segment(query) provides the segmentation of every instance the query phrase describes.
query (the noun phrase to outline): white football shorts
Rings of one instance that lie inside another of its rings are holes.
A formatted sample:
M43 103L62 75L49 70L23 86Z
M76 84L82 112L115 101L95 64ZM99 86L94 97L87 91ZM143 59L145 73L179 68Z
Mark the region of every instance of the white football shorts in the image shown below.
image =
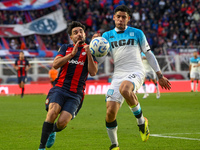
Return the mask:
M200 79L200 73L198 72L192 72L194 71L190 72L190 78L199 79Z
M152 70L150 71L146 71L146 76L145 74L146 78L154 79L157 79L156 73Z
M132 82L134 86L134 90L132 91L136 92L142 85L144 81L145 76L144 75L144 74L136 72L134 72L127 74L125 77L121 78L113 78L109 89L107 92L106 97L106 101L114 101L120 103L120 105L122 105L124 101L124 99L122 95L120 94L119 90L120 84L121 86L122 81L128 81Z

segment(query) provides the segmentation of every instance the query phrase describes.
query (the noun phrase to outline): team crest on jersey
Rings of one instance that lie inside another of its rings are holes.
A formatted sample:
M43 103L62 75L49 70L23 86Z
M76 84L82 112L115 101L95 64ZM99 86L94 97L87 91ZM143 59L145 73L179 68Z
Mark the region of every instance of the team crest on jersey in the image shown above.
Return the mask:
M61 49L61 46L58 51L58 53Z
M47 98L45 102L46 105L50 104L49 103L49 98Z
M82 55L86 55L86 52L82 52Z
M130 32L130 36L134 36L134 32Z

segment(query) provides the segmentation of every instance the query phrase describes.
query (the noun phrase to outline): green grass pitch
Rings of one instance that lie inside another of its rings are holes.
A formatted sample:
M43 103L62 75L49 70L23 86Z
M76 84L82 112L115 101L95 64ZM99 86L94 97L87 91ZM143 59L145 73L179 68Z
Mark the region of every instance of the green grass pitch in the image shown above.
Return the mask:
M151 94L147 99L142 99L143 94L137 94L143 111L144 116L148 118L150 131L151 136L147 142L142 142L139 133L135 118L129 109L126 103L124 103L119 111L117 118L118 124L118 138L120 146L120 150L191 150L196 150L200 149L200 92L195 92L191 93L161 93L160 99L156 99L155 94ZM39 145L42 126L44 120L46 116L45 105L44 106L46 95L25 95L22 99L18 96L0 96L0 150L37 150ZM108 150L110 143L105 126L106 104L104 95L86 95L83 106L76 118L69 123L66 129L61 132L57 133L56 143L49 149L56 150Z

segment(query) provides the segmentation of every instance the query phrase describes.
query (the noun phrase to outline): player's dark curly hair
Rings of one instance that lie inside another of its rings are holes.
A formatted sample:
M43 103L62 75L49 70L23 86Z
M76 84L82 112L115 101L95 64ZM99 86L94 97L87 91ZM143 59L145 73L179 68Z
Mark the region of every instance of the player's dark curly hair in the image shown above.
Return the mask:
M72 21L69 25L67 31L70 36L72 35L72 29L76 27L80 27L84 30L85 30L85 26L79 22L75 21Z
M118 12L119 11L125 12L130 16L131 16L131 12L129 8L128 7L124 5L119 5L121 6L117 6L114 11L114 14Z

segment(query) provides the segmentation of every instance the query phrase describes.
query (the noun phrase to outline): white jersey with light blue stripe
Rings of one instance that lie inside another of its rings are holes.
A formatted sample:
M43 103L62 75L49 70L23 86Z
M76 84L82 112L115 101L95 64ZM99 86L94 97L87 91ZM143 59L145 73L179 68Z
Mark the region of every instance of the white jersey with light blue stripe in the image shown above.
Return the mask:
M199 69L200 67L194 67L194 65L198 65L196 64L200 63L200 57L195 58L193 57L191 58L190 58L191 72L199 72L200 70Z
M101 36L103 37L109 41L111 50L111 56L113 57L114 63L114 77L121 77L128 73L133 72L137 72L141 73L145 76L145 71L143 66L142 61L140 54L141 51L145 53L149 50L150 50L150 47L142 30L127 26L126 30L124 31L120 31L116 28L112 30L106 32Z

